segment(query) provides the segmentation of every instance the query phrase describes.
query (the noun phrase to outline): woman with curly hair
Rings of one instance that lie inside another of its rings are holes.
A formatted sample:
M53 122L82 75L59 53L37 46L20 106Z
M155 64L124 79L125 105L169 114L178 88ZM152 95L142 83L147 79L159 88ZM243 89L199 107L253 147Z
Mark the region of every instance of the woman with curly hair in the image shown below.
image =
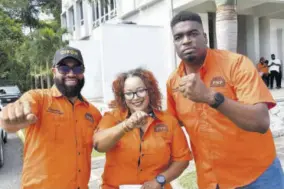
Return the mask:
M115 96L116 108L111 112L106 112L99 124L99 129L94 136L94 148L100 152L106 152L106 163L104 168L102 189L117 189L123 185L141 185L143 189L172 189L170 182L178 177L188 165L188 161L192 159L185 136L176 119L165 112L161 111L161 94L159 90L157 81L151 72L144 69L138 68L125 73L120 74L113 83L113 91Z

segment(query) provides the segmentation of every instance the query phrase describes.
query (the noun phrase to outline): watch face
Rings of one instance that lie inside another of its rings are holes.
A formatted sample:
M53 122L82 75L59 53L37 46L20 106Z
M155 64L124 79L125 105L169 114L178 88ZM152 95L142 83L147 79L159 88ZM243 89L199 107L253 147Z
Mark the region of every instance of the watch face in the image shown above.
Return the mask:
M158 183L163 184L165 184L166 181L164 176L162 175L158 175L156 178Z
M217 93L216 95L216 99L218 102L222 101L223 97L220 93Z

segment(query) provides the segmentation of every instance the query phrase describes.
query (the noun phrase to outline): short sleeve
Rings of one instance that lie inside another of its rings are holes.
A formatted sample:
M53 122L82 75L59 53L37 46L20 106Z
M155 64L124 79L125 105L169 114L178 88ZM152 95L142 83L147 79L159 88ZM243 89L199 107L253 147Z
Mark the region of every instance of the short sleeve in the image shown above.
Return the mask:
M38 118L40 114L41 113L39 113L41 109L43 98L42 94L40 92L33 90L31 90L23 94L19 100L22 102L29 102L31 106L31 110Z
M175 107L175 102L173 98L172 93L171 87L169 81L168 82L166 88L167 86L167 112L174 116L175 117L177 117L177 115Z
M232 67L231 72L231 76L233 84L234 90L236 93L237 98L239 102L246 104L266 103L267 104L269 109L275 106L276 104L269 90L259 75L256 69L253 64L247 57L243 56L242 55Z
M193 159L192 155L189 148L185 135L178 123L177 120L173 119L172 123L173 129L172 141L171 152L172 152L171 157L172 161L188 161Z
M93 116L95 120L95 128L97 128L99 123L100 123L100 122L102 118L102 116L100 112L97 108L94 107Z
M102 130L110 128L116 125L117 123L118 125L117 120L114 115L110 112L106 112L103 116L98 126L98 130Z

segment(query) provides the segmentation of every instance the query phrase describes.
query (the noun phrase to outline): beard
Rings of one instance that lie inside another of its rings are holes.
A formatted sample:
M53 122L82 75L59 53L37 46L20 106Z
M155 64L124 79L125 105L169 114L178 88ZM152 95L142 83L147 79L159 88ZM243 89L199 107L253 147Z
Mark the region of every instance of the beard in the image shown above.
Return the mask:
M78 96L80 94L82 87L83 89L84 83L84 78L82 79L78 79L77 78L78 82L75 86L69 86L65 85L65 79L60 79L55 77L54 80L54 82L59 91L63 94L62 95L66 96L67 98L74 97Z
M187 62L192 63L197 59L197 57L193 55L188 55L190 56L187 56L183 59Z
M201 56L197 54L188 55L183 57L182 60L184 60L187 64L192 65L196 65L203 64L204 61L206 56L206 51L204 54L203 52Z

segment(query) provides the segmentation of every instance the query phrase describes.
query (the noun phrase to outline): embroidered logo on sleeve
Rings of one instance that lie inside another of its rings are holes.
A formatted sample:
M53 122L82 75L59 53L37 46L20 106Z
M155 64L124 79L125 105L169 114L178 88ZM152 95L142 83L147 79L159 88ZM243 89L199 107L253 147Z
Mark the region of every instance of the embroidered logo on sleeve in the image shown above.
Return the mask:
M94 123L94 119L92 115L93 114L87 113L86 112L85 117L86 119L92 123Z
M211 80L210 85L210 87L224 87L225 85L225 79L223 77L219 76L215 77Z

